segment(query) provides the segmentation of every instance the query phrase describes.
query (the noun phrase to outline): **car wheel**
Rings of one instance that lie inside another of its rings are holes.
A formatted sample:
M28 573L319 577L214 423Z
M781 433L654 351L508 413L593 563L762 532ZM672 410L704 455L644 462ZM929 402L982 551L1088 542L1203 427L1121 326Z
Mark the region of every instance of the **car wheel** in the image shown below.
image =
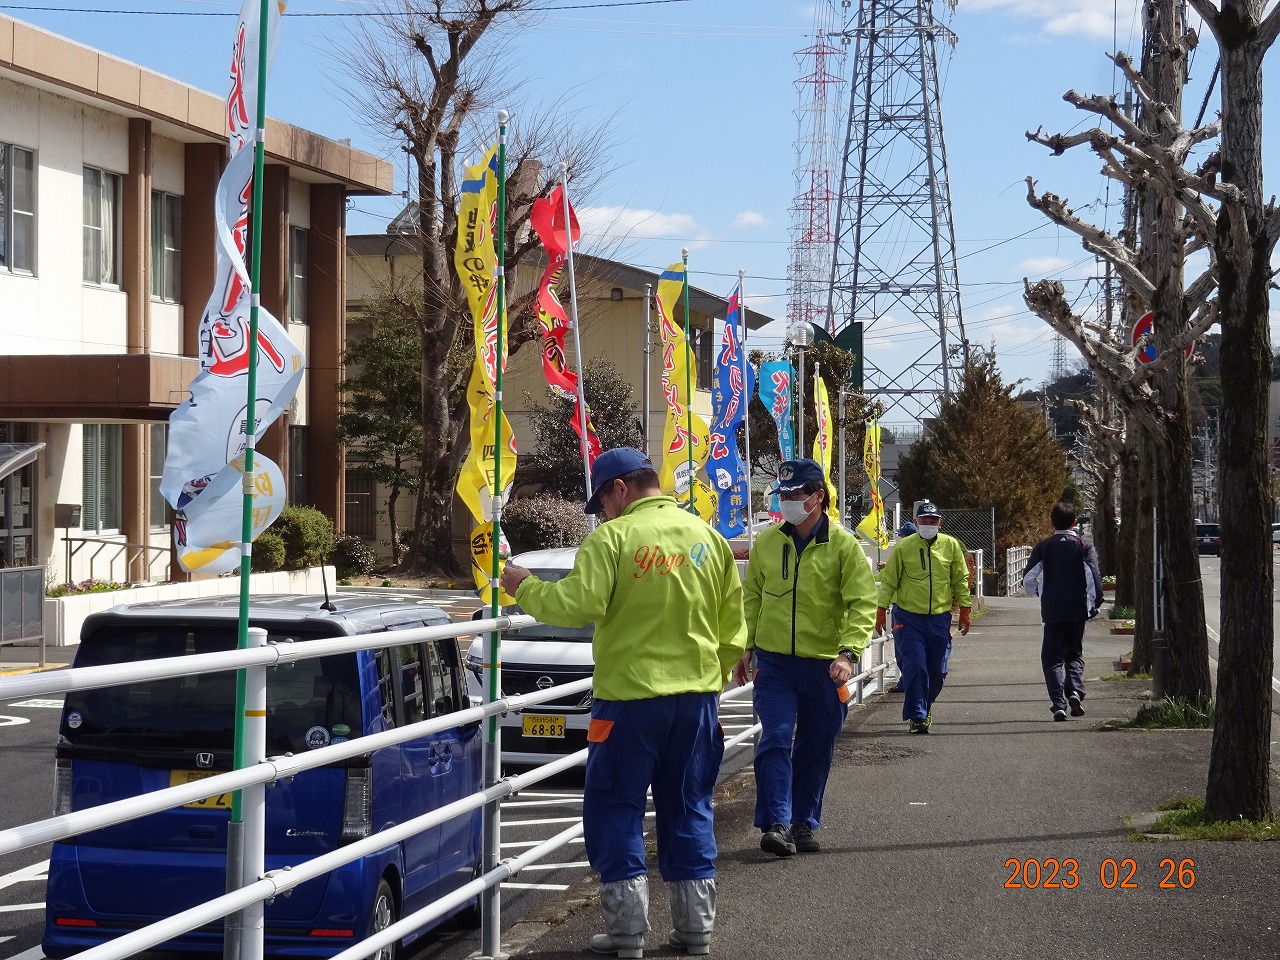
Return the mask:
M384 877L379 883L373 902L369 926L369 934L373 935L386 929L397 921L397 909L394 895L389 883ZM372 955L371 960L396 960L398 949L398 943L393 943L380 948L377 953Z

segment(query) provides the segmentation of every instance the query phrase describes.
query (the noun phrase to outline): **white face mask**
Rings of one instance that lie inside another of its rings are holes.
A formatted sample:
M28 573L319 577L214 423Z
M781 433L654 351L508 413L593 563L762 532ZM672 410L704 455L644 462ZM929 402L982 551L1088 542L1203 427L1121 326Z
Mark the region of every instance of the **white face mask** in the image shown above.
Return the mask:
M780 504L780 511L784 520L794 526L801 524L809 517L812 511L806 507L808 497L804 500L782 500Z
M939 525L921 523L917 523L917 532L922 539L931 540L937 536L939 529Z

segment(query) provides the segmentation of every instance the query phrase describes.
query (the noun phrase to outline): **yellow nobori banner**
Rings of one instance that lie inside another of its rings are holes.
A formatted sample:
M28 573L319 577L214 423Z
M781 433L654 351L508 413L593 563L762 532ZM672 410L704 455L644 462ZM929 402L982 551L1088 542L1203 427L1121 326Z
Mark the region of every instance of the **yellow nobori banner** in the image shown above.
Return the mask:
M715 493L695 474L706 464L710 449L709 428L704 418L689 411L688 383L696 383L696 368L682 328L673 320L673 307L679 301L686 280L684 265L676 262L659 276L656 298L663 349L662 384L668 414L664 423L662 460L659 469L661 489L687 504L692 483L695 511L709 523L716 509ZM690 477L690 446L694 476Z
M458 478L457 492L477 521L485 523L493 520L492 502L495 491L508 494L516 466L516 443L505 414L498 418L494 385L499 363L505 368L505 356L498 356L496 331L505 318L499 315L495 277L497 257L494 240L498 194L498 146L496 142L478 165L465 169L458 212L458 235L455 250L455 266L467 296L474 323L476 355L466 393L470 409L470 449ZM473 573L484 604L491 603L488 589L492 552L491 538L472 537ZM498 471L496 438L499 422L502 440L501 476ZM511 604L513 599L500 594L500 603Z
M880 477L880 426L874 421L867 421L864 445L864 466L870 481L872 501L872 511L858 524L857 531L882 548L887 548L890 544L885 524L884 505L878 489Z
M838 501L838 494L831 481L831 462L834 437L834 426L832 422L828 391L820 375L820 371L815 364L814 399L815 416L817 425L812 451L812 458L822 466L829 499L828 514L833 521L839 522L840 512Z

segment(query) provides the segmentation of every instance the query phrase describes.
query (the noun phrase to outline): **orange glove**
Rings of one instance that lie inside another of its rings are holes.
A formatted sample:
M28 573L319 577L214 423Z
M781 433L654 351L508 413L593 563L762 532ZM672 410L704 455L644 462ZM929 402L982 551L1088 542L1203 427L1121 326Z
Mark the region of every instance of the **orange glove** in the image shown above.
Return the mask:
M887 608L877 608L875 624L873 636L883 635L885 631L887 615Z
M963 636L967 635L970 630L970 616L971 612L970 608L961 607L959 613L959 622L958 627L960 632Z

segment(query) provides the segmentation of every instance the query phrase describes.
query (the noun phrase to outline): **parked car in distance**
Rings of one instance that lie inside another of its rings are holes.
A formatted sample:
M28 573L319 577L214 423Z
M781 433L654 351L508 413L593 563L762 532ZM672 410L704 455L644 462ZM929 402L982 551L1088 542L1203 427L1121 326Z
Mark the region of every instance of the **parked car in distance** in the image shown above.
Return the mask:
M1271 526L1272 541L1273 545L1280 544L1280 523L1273 523Z
M1199 554L1220 555L1221 549L1221 536L1220 525L1216 523L1196 523L1196 529L1197 546Z
M43 949L48 958L66 957L224 894L230 793L56 842L49 857ZM226 772L233 764L235 672L218 672L72 692L65 699L56 754L55 816ZM478 722L302 772L267 788L266 868L288 868L477 792L484 776ZM268 755L296 754L464 709L469 705L458 643L452 638L307 659L268 673L266 734ZM481 811L477 810L338 868L265 905L266 951L270 957L331 957L471 880L479 867ZM116 606L85 620L75 668L231 650L237 645L238 596ZM373 595L337 596L332 606L312 595L253 596L249 621L268 630L269 642L288 643L448 624L447 614L423 600ZM158 948L167 952L221 953L221 923L182 935ZM463 922L479 923L474 901L455 912ZM378 960L394 960L397 944L378 954Z
M503 634L501 684L504 695L521 695L593 676L594 665L592 649L594 627L570 628L541 625ZM503 761L515 765L535 765L586 748L592 701L590 690L533 706L524 712L514 711L501 718L499 732ZM572 569L577 548L560 548L528 552L512 557L512 562L528 569L541 580L553 581L564 579ZM474 696L483 696L483 666L489 635L478 635L470 647L466 660L470 693ZM516 605L503 608L506 614L524 612Z

